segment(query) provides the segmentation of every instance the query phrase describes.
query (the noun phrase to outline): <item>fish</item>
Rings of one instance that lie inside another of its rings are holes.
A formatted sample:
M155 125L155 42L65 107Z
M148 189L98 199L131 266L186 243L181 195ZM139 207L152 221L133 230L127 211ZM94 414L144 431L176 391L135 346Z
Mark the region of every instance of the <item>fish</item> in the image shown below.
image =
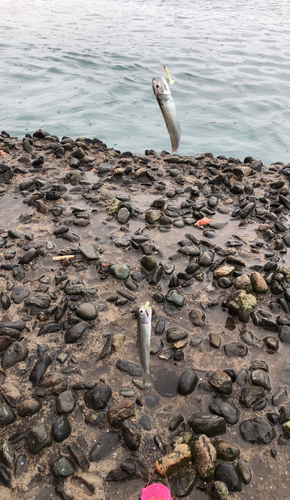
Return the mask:
M137 343L139 356L142 369L143 373L143 379L145 383L146 375L149 375L150 348L151 329L151 325L152 309L149 301L144 304L142 304L139 309L138 319L137 334Z
M165 78L161 76L161 80L158 80L154 77L152 80L152 87L158 103L164 118L166 126L168 130L171 141L172 147L172 153L177 153L180 142L181 135L181 131L179 123L177 117L176 108L170 91L169 86Z

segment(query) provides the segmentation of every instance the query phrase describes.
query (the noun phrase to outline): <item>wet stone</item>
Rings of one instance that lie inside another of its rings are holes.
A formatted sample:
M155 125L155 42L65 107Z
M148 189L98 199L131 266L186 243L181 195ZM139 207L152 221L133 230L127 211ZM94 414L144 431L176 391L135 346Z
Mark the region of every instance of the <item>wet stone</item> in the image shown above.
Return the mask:
M220 393L226 395L230 395L232 392L232 381L230 377L222 370L216 370L210 375L209 380L210 385L214 388Z
M194 348L197 348L201 344L203 340L203 336L201 335L193 335L195 336L191 337L190 342L190 346Z
M4 464L0 463L0 482L5 486L9 488L11 488L11 473L10 471Z
M2 358L2 367L4 370L12 367L17 363L22 361L26 359L28 355L28 348L21 342L13 342L7 349L4 354Z
M1 445L0 450L0 462L6 466L8 468L12 469L14 468L15 460L15 452L13 446L9 443L6 442Z
M2 395L7 403L10 405L8 406L16 407L18 406L22 398L21 394L18 388L10 382L8 381L4 382L1 386L1 391Z
M196 326L204 326L205 322L205 316L204 312L200 309L193 309L189 314L190 319L193 325Z
M173 452L167 455L163 456L163 458L157 461L155 465L157 471L159 475L163 476L169 476L180 469L185 465L189 465L191 457L191 453L187 444L181 444L176 446Z
M242 485L238 474L236 469L234 465L226 463L222 463L217 466L215 474L215 480L223 482L227 485L229 492L234 492L241 491L242 489Z
M52 444L52 438L49 430L47 424L42 423L33 427L26 438L26 442L29 449L32 454L36 454L37 453L44 448Z
M224 346L225 351L228 357L244 357L247 355L248 351L247 345L235 343L233 342L234 343L229 343Z
M25 299L25 305L29 307L37 307L41 309L46 309L50 306L51 298L49 295L43 293L33 292L29 295L29 298Z
M121 438L119 433L111 432L111 431L103 434L102 436L93 447L90 452L89 456L89 460L93 462L98 462L105 459L109 455L115 450L116 450L118 445Z
M128 264L120 264L118 265L114 265L110 267L110 274L117 279L127 280L127 279L129 276L130 272L130 268Z
M74 325L69 329L65 332L65 343L68 344L72 344L77 342L81 337L85 330L87 326L87 322L85 321L80 321L80 322Z
M5 426L10 424L15 420L16 416L14 412L7 404L0 402L0 424L1 426Z
M61 457L53 462L51 465L51 468L54 475L58 477L66 477L70 476L75 473L75 468L74 464L72 460L66 457Z
M58 414L69 413L73 411L76 404L76 395L73 391L69 390L66 390L59 395L56 402L56 407Z
M104 384L89 391L84 395L84 400L87 407L91 409L96 410L104 409L106 406L112 394L112 390L109 386Z
M195 389L198 382L198 377L197 373L193 370L186 370L180 377L178 381L178 383L177 390L180 395L185 396L192 393Z
M229 491L227 486L224 482L220 481L214 481L213 488L218 500L230 500L230 496Z
M18 412L21 417L31 416L32 415L36 413L41 409L42 405L40 401L36 398L31 398L24 400L18 407Z
M204 434L208 437L214 437L218 435L226 432L226 423L224 418L219 416L212 415L205 413L201 412L197 412L189 418L188 423L195 433L200 434Z
M166 295L166 300L171 303L177 307L181 307L184 305L185 299L184 295L180 293L177 290L173 289L175 290L170 290Z
M240 454L240 449L236 446L231 444L224 441L214 441L213 444L216 450L218 459L231 462L238 458Z
M244 484L249 484L252 478L252 475L251 470L249 466L245 461L241 460L237 462L237 468L240 475Z
M161 396L167 398L172 398L177 396L178 378L175 372L166 369L162 369L156 373L154 381L154 387L157 393ZM158 402L159 405L159 399Z
M134 402L132 401L123 401L112 407L108 410L107 415L107 417L109 424L113 426L115 428L120 428L122 425L123 421L135 415L134 408Z
M264 370L258 370L260 369L256 370L253 370L251 373L251 380L254 385L260 386L264 388L269 391L271 390L271 388L269 376Z
M195 467L189 466L181 469L170 477L170 490L172 496L183 497L189 495L193 488L195 484L197 477L197 473Z
M184 420L184 418L182 414L178 412L177 412L173 414L170 420L169 429L172 433Z
M74 459L80 467L84 470L88 470L90 466L90 463L86 455L80 446L75 442L72 442L67 445L69 451Z
M132 451L136 451L139 449L141 441L141 431L140 426L136 423L129 419L126 419L123 424L122 427L122 432L124 439L125 442L128 448Z
M240 412L236 406L232 398L230 398L223 396L217 396L211 401L209 405L209 409L211 412L224 418L227 423L231 425L235 425L238 421L240 416Z
M46 354L44 354L37 362L31 372L29 378L33 385L33 387L37 387L40 383L43 376L48 367L52 364L52 360L50 356Z
M142 371L141 366L134 363L131 363L124 360L119 359L116 363L116 367L120 370L129 374L130 375L134 377L138 377L142 376Z
M82 255L89 261L91 261L98 260L99 258L96 252L96 250L92 243L85 242L81 242L79 246L79 250Z
M249 384L244 388L243 389L240 398L240 402L244 407L249 408L253 405L261 400L266 395L268 391L262 387L260 386L256 386Z
M270 423L265 420L261 418L256 417L245 421L240 424L240 431L242 436L244 440L252 443L263 444L267 444L273 440L276 436L275 430Z
M284 343L290 343L290 326L284 325L281 328L279 335L280 340Z
M85 296L87 295L87 291L83 283L72 284L68 282L65 287L64 290L64 292L68 295L76 295Z
M214 447L207 436L202 434L195 439L192 444L193 456L194 463L196 467L197 471L199 475L203 481L208 482L213 478L215 470L215 464L217 455Z
M148 415L144 415L140 418L139 423L143 429L147 430L145 431L150 431L152 428L151 420L149 416Z
M69 421L65 415L61 415L63 416L58 417L56 421L53 423L52 428L52 436L55 442L61 442L68 438L71 433L71 427Z
M253 289L258 293L266 293L268 290L268 286L266 282L260 273L256 272L252 272L254 273L251 273L250 278Z
M26 287L19 285L14 288L11 295L11 299L14 303L18 305L19 304L25 299L29 296L29 291Z
M96 319L98 316L98 312L95 305L92 303L83 303L78 306L75 311L76 315L85 320L88 321Z

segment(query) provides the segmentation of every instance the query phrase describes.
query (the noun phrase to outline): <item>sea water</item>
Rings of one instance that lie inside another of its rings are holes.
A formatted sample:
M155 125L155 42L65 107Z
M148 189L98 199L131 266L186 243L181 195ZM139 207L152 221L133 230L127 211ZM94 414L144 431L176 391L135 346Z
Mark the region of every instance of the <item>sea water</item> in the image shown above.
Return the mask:
M164 76L163 65L167 66L175 83L171 88L182 132L179 154L190 155L210 151L215 155L233 156L242 160L249 155L267 164L277 161L290 162L290 82L290 0L169 0L0 0L0 60L1 64L0 111L0 129L21 137L40 128L59 136L99 138L109 146L122 151L142 152L146 149L171 150L169 135L151 86L152 77Z

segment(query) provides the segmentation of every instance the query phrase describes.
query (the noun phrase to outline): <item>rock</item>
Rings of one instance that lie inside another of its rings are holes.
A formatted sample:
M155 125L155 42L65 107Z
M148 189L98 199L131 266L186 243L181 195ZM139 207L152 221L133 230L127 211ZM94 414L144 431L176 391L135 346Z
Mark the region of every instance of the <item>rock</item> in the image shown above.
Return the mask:
M202 480L206 482L211 481L214 475L215 469L215 465L217 454L215 449L206 435L202 434L195 439L192 444L193 456L193 460L196 467L198 473Z
M263 444L267 444L273 440L276 436L275 430L270 423L262 418L256 417L257 418L252 418L248 420L243 421L240 425L240 431L242 436L244 440L252 443Z
M198 381L198 376L194 370L186 370L180 377L178 381L178 383L177 390L180 395L185 396L192 393L195 389Z
M95 247L91 243L87 242L81 242L79 245L79 250L82 255L89 261L99 260L99 256L97 255Z
M163 457L159 460L155 464L157 472L162 476L169 476L180 469L185 465L189 465L191 458L191 454L189 446L185 444L181 444L176 446L173 452Z
M32 454L36 454L37 453L44 448L50 446L52 443L52 438L49 430L47 424L42 423L33 427L30 431L26 439L27 446Z
M107 385L104 384L94 388L91 390L85 393L84 398L85 403L87 407L91 409L96 410L104 409L106 406L110 398L111 398L112 392L111 388Z
M36 413L41 409L42 405L40 401L36 398L31 398L24 400L18 407L18 412L21 417L31 416L32 415Z
M78 295L82 296L82 297L87 295L87 291L83 283L80 283L72 284L68 282L65 287L64 290L64 292L68 295Z
M166 340L171 343L182 340L188 337L188 333L182 329L181 329L177 327L171 327L170 329L169 327L166 333Z
M37 335L37 336L41 336L50 333L54 333L61 330L62 326L59 322L48 322L41 326Z
M82 303L77 307L75 311L76 315L85 320L88 321L96 319L98 316L98 312L95 305L92 303Z
M271 391L271 388L269 376L264 370L258 370L260 369L251 371L251 380L254 385L260 386L269 391Z
M235 269L235 267L230 265L226 265L220 267L213 272L213 278L218 279L222 277L226 277L232 274Z
M66 457L61 457L53 462L51 465L51 468L54 475L58 477L67 477L75 473L75 468L74 464L72 460Z
M238 461L237 466L238 471L244 483L245 484L249 484L252 478L252 475L251 470L249 466L246 462L241 460L242 461Z
M250 278L253 289L258 293L264 294L265 293L268 291L268 286L265 280L260 273L256 272L252 272L254 273L251 273Z
M234 403L233 399L223 396L216 396L211 402L209 406L209 410L213 413L220 416L224 418L227 423L231 425L235 425L238 421L240 416L240 412Z
M50 296L44 293L38 292L33 292L28 296L30 297L25 299L25 306L30 307L37 307L41 309L47 309L50 305L51 300Z
M172 496L183 497L189 495L193 488L197 478L197 474L196 470L192 466L188 466L181 469L174 474L170 478L170 490Z
M196 326L204 326L205 322L205 315L203 311L199 309L192 309L192 310L189 314L190 319L193 325Z
M234 492L241 491L242 489L242 485L238 474L234 465L226 463L222 463L217 466L215 476L215 480L223 482L227 485L229 492Z
M107 415L107 417L109 424L113 426L115 428L119 428L122 426L122 422L128 418L129 418L135 415L134 408L134 401L123 401L112 407L108 410Z
M29 296L29 290L25 287L20 285L15 287L14 288L12 292L11 297L11 298L14 303L18 305L19 304L25 299Z
M11 473L7 468L5 465L0 463L0 482L5 486L9 488L11 488Z
M7 468L14 469L15 461L15 452L13 446L9 443L5 442L1 445L0 450L0 462L6 466Z
M56 421L53 423L52 428L52 433L53 439L57 442L61 442L68 438L71 433L71 427L69 422L66 416L62 415L63 416L58 417Z
M58 414L69 413L71 413L74 409L76 402L77 398L76 393L69 389L60 394L57 399L56 403L56 407Z
M142 376L143 372L142 371L141 366L134 363L131 363L124 360L119 359L116 363L116 367L120 370L129 374L134 377L138 377Z
M170 290L166 295L166 300L171 303L177 307L181 307L184 305L185 299L184 295L178 292L177 290L173 289L174 290Z
M208 437L214 437L218 435L226 432L226 425L224 417L216 416L212 415L201 412L197 412L189 418L188 423L195 433L200 434L204 434Z
M224 482L220 481L214 481L213 489L217 497L217 500L230 500L230 498L229 491L227 486Z
M123 422L122 429L122 433L126 444L128 448L132 451L136 451L139 449L141 441L141 430L138 424L134 423L131 419L127 419Z
M151 420L149 416L148 415L144 415L140 418L139 422L142 428L143 428L147 431L150 431L152 429Z
M235 298L235 300L240 307L248 309L250 313L252 312L256 305L257 301L255 297L251 294L248 293L248 294L243 290L242 290L239 295Z
M117 219L120 224L127 224L128 221L130 217L130 213L128 209L125 207L124 207L120 209L117 215Z
M0 353L7 350L9 346L13 343L13 338L8 335L2 335L4 336L0 336Z
M290 343L290 326L286 325L283 325L281 328L279 335L280 340L285 343Z
M4 382L1 386L1 391L2 395L7 403L10 405L8 406L16 407L18 406L21 400L22 399L21 394L18 388L12 384L8 382Z
M232 381L230 377L222 370L217 370L210 374L209 381L210 385L214 388L220 393L226 395L230 395L232 392Z
M150 272L154 271L157 267L157 263L154 257L150 255L145 255L141 258L140 263L144 268L146 271Z
M181 413L177 412L175 412L172 416L170 420L169 429L172 433L184 420L184 418Z
M73 326L65 332L65 336L64 339L66 344L72 344L77 342L82 336L87 326L87 322L85 321L81 321Z
M267 390L260 386L256 386L249 384L244 388L243 389L240 398L240 402L244 407L249 408L253 405L258 402L267 394Z
M226 442L222 441L214 441L212 444L216 450L218 459L231 462L238 458L240 454L240 449L236 446Z
M89 457L90 461L94 462L98 462L102 460L108 456L112 451L117 449L116 448L121 438L119 434L111 431L103 434L102 436L93 447L90 452Z
M90 463L86 455L80 446L75 442L72 442L67 445L69 451L79 466L84 470L88 470L90 466Z
M15 420L16 416L14 412L7 404L0 402L0 425L3 426L9 425L11 423Z
M33 248L31 248L19 259L19 263L22 264L27 264L29 263L37 257L39 256L39 253L37 249Z
M252 286L251 282L250 277L244 274L242 275L237 277L234 282L234 285L237 290L241 289L248 293L252 291Z
M248 348L246 345L233 342L234 343L229 343L224 346L224 349L228 357L244 357L246 356L248 352Z
M151 209L147 211L145 215L145 219L149 224L153 224L158 221L161 215L161 211L159 210L155 210Z
M52 361L51 357L47 354L43 354L43 355L37 362L31 372L29 378L33 385L33 387L37 387L40 383L43 376L48 367L51 365Z
M129 278L130 270L130 266L127 264L119 264L117 265L112 265L110 268L110 274L117 279L127 280L128 276Z
M28 350L26 346L20 342L13 342L15 343L11 344L5 352L2 358L2 368L5 370L12 367L17 363L22 361L26 359L28 355Z

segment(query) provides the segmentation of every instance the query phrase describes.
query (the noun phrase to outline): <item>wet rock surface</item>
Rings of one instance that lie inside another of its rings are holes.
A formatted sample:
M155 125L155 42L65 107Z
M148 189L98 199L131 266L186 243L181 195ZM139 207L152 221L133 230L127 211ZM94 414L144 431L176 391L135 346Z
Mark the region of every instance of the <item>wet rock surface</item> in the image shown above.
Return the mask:
M97 139L56 137L40 129L22 140L1 133L0 196L0 421L2 437L0 456L0 497L12 491L23 500L41 500L47 487L47 496L67 499L93 495L98 500L139 496L158 463L151 482L165 481L164 473L168 474L172 494L189 498L249 498L263 500L271 489L275 499L287 500L289 496L285 478L290 430L289 392L290 286L289 166L278 163L266 166L250 157L242 159L215 157L209 153L186 157L148 150L145 154L115 151ZM153 310L150 379L144 389L136 344L137 321L136 310L149 299ZM203 439L198 456L208 459L206 472L194 460L195 441Z

